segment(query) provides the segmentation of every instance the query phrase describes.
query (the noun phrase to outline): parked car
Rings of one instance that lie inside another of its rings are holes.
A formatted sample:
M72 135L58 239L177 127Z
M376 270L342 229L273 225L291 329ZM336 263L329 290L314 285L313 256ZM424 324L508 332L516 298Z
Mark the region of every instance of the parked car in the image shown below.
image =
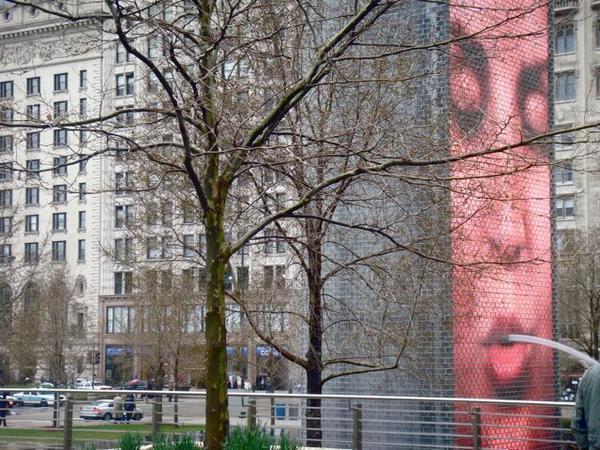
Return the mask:
M79 417L83 419L92 419L113 420L113 408L114 404L112 399L108 400L98 400L84 405L80 407ZM143 412L137 406L133 412L132 410L132 420L141 420L143 417Z
M20 392L13 394L13 396L18 406L32 405L35 406L42 406L42 407L54 405L54 393L36 392L31 391L27 392ZM63 395L59 395L59 401L61 405L66 401L66 397Z
M112 387L104 384L99 381L93 381L82 379L76 379L73 385L74 388L77 389L110 390L112 389Z

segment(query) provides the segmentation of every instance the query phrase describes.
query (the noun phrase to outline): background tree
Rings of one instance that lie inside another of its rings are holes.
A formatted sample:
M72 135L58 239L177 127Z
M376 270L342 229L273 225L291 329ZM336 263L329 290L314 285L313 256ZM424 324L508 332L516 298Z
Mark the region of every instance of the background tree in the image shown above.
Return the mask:
M559 309L562 320L561 335L574 343L580 348L595 359L599 359L600 345L600 229L595 227L585 231L575 230L561 231L556 260Z
M90 145L90 158L102 153L122 158L125 154L140 165L160 173L144 188L150 192L179 185L202 222L205 237L207 412L206 447L219 449L228 429L226 378L226 270L235 254L272 228L293 244L307 278L308 303L302 314L309 337L305 355L290 351L263 331L262 337L307 371L309 393L318 393L329 375L323 376L323 333L348 321L350 305L323 302L329 295L327 281L338 275L361 277L366 283L384 276L386 267L413 267L413 255L424 260L416 274L426 273L429 261L450 263L435 245L444 239L437 228L447 226L447 214L431 223L441 205L446 205L452 162L500 152L510 152L515 145L483 148L459 157L448 156L447 111L433 107L441 80L448 43L411 32L411 8L403 9L404 2L377 0L341 5L328 2L310 2L251 0L247 2L155 2L107 1L88 14L67 5L34 5L41 10L72 23L86 23L86 33L104 42L111 51L129 53L136 66L135 78L115 77L115 90L102 91L88 119L65 116L49 122L18 121L4 126L41 128L60 127L75 131L89 131L97 146ZM339 373L369 371L395 367L395 360L389 365L334 357L326 366L347 365ZM347 243L347 230L369 245L366 233L383 238L375 246L358 251ZM133 105L114 110L105 97L138 92ZM250 194L235 190L249 177L261 177ZM419 297L420 275L409 275L412 302ZM380 258L400 249L404 255L392 264ZM285 202L277 201L277 182L287 186ZM386 346L403 342L401 333L381 340ZM330 247L343 256L330 261ZM379 202L378 218L370 207ZM15 4L31 6L30 2L14 0ZM398 199L392 209L386 201ZM389 32L401 28L402 36ZM373 298L382 300L373 287ZM325 310L332 316L324 320Z

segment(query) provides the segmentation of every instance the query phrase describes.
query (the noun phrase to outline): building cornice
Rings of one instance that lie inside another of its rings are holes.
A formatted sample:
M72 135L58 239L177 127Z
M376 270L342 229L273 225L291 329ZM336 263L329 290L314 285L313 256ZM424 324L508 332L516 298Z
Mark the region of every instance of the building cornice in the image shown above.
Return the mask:
M0 41L5 40L19 39L20 38L37 35L51 35L61 31L79 28L90 24L94 22L92 19L75 22L62 22L58 23L54 22L50 22L43 26L36 25L25 29L22 27L15 27L11 30L4 31L0 30Z

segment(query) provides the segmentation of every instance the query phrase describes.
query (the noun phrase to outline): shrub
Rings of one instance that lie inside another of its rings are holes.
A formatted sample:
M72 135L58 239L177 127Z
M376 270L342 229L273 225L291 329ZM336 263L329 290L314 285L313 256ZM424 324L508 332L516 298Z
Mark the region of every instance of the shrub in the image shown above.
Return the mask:
M154 439L153 446L153 450L196 450L199 448L195 443L194 436L189 434L175 435L164 435L160 434Z
M300 448L300 444L294 440L290 438L285 434L282 433L282 434L279 441L279 450L299 450Z
M250 449L255 450L271 450L271 447L275 444L273 437L263 429L257 427L249 428L234 427L230 431L229 435L224 446L224 450L246 450Z
M139 434L126 433L121 437L120 442L120 450L139 450L142 444L143 440L142 436Z

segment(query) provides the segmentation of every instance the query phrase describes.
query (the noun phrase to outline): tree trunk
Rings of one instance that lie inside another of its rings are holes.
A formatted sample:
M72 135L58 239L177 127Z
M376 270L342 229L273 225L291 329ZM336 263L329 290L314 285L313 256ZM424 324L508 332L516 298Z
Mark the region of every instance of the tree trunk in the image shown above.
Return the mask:
M306 422L306 447L322 447L322 434L321 411L322 402L321 399L307 399ZM308 369L306 372L307 380L307 394L321 394L322 392L321 376L322 374L320 366Z
M307 381L307 394L322 394L322 345L323 341L322 328L322 299L321 295L322 283L322 257L321 253L322 245L320 224L308 222L307 235L311 243L308 248L308 260L309 312L309 340L310 346L307 354L308 366L306 371ZM322 447L321 410L321 399L308 399L307 404L306 420L307 434L307 447Z
M225 303L225 293L224 289L226 260L224 256L225 238L223 226L223 214L209 212L205 216L207 252L206 256L207 278L207 285L206 296L207 306L205 336L206 342L206 362L205 367L209 369L206 374L206 428L205 447L209 450L220 450L227 436L229 423L226 378L227 357L226 352Z

